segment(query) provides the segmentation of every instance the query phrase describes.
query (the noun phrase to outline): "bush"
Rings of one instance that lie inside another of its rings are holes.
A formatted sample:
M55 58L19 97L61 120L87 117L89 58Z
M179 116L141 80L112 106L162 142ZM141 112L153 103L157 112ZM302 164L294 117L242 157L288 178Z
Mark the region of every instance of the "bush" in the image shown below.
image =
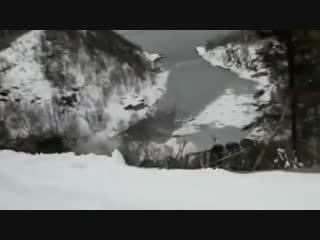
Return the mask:
M59 153L70 152L70 150L62 136L55 135L41 136L35 136L31 135L23 138L16 139L7 147L10 149L19 152L23 152L33 154L38 154L42 153L47 154Z

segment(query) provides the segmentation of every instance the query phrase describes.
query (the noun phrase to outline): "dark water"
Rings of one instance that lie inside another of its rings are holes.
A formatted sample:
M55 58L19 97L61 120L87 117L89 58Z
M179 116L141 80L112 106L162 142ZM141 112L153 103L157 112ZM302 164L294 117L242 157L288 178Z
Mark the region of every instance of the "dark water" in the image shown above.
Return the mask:
M125 30L119 30L126 38L140 45L147 51L151 53L159 53L166 56L166 62L171 72L169 80L168 91L160 107L167 107L175 105L177 109L178 116L195 115L203 110L204 107L222 95L226 89L232 89L238 94L245 94L253 91L255 84L251 81L240 79L237 75L225 70L213 67L196 54L195 47L202 46L209 40L232 31L233 30L135 30L131 31ZM210 136L212 133L219 138L221 142L232 141L245 137L247 133L243 132L236 128L230 127L222 129L210 129L195 135L191 138L202 148L213 143Z

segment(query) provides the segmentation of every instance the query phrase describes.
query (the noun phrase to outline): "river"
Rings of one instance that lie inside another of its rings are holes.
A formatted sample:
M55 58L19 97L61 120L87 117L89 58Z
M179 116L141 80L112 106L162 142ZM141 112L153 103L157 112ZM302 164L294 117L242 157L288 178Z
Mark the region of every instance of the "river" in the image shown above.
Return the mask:
M234 30L116 30L121 34L131 41L139 45L146 51L153 53L160 53L166 57L165 61L171 72L169 82L168 91L161 106L176 105L178 116L195 115L202 111L204 107L225 93L225 89L233 89L236 94L241 94L252 93L255 85L253 82L239 78L236 74L219 68L215 68L201 58L196 54L195 47L200 46L204 46L207 41L232 31ZM200 132L194 135L193 139L201 149L206 148L212 144L211 135L215 135L222 143L238 140L246 136L247 133L233 127L228 127L221 129L213 129L208 132Z

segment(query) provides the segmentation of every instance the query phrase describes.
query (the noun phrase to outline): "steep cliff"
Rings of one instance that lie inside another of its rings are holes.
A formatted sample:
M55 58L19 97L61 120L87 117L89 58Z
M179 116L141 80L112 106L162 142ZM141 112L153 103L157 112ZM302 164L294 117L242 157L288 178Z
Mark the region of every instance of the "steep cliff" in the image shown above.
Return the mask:
M154 64L142 50L141 48L129 42L110 30L20 30L16 32L9 30L1 30L2 39L0 49L0 121L3 127L9 131L10 138L17 138L32 135L42 135L48 133L63 134L75 139L86 138L94 136L104 139L113 138L133 124L155 113L157 102L162 96L166 90L168 72L154 71Z

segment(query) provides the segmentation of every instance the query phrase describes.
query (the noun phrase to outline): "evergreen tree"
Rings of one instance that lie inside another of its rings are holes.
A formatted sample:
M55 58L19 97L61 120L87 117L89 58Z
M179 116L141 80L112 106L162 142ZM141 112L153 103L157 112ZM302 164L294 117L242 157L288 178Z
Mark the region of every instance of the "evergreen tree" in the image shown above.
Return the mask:
M291 130L291 142L293 153L306 165L310 166L314 163L319 162L320 157L319 144L320 129L318 125L319 119L320 87L320 74L319 70L320 62L320 30L270 30L268 31L258 31L259 35L264 38L269 37L275 37L281 45L285 47L285 54L275 55L271 52L265 51L260 52L265 62L272 71L272 78L277 82L277 86L281 86L284 91L282 105L289 110L288 120L290 120ZM279 61L285 60L287 64L280 64Z

